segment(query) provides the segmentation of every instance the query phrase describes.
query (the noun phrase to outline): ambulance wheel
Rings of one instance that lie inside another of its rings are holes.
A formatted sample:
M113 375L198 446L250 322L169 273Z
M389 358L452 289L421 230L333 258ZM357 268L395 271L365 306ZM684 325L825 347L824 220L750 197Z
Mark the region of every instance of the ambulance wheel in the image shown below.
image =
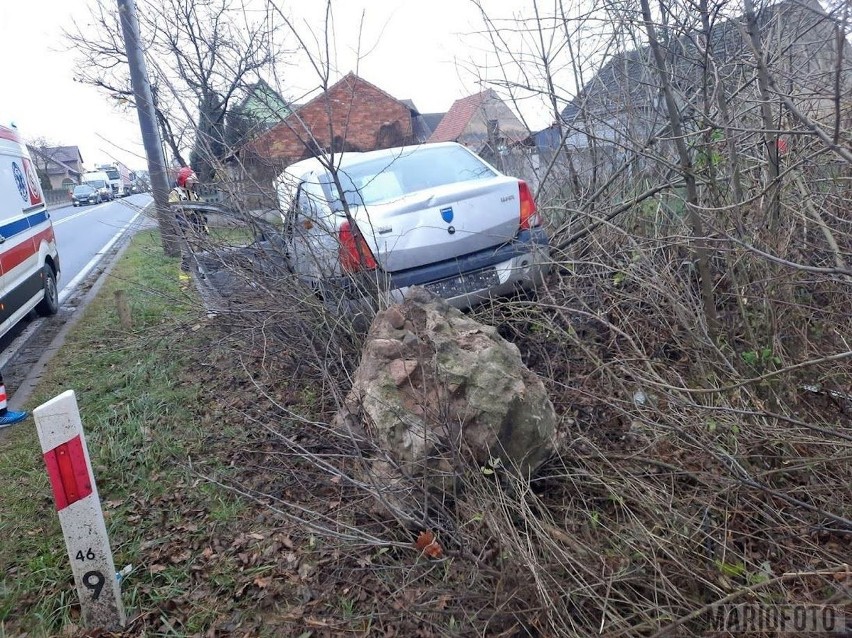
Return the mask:
M55 273L49 264L45 264L42 271L43 279L44 298L38 303L35 309L38 314L43 317L56 315L59 310L59 295Z

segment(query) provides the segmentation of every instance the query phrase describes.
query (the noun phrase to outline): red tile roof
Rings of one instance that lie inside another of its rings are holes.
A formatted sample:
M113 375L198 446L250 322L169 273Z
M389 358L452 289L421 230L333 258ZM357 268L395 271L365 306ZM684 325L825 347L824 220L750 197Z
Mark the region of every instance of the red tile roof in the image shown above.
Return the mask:
M455 101L429 138L427 142L441 142L456 141L464 132L474 115L493 91L490 89Z

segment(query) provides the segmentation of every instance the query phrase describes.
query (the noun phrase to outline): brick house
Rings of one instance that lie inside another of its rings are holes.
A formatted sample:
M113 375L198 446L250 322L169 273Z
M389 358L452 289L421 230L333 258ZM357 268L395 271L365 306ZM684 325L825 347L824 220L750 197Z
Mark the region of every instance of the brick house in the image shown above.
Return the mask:
M29 146L32 157L38 171L49 179L51 190L69 190L79 183L83 172L83 161L78 146L41 147Z
M290 105L292 112L283 119L241 146L228 160L229 183L222 185L226 198L232 198L241 205L256 208L275 207L273 180L289 164L325 151L368 151L414 143L418 140L413 125L420 115L410 103L397 99L371 83L350 72L327 90L301 105Z
M241 161L248 167L256 168L264 166L277 170L291 163L314 155L323 150L369 151L401 145L412 141L412 111L409 106L353 73L349 73L327 90L301 106L279 123L247 143L239 152Z

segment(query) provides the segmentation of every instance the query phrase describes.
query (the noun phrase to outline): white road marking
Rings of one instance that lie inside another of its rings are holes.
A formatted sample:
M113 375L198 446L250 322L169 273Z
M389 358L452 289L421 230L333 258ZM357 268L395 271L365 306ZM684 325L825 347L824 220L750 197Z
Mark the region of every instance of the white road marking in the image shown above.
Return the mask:
M90 208L86 207L86 209L80 212L74 214L70 216L57 221L53 221L53 225L54 227L76 218L94 211L98 209L104 205L104 203L98 204Z

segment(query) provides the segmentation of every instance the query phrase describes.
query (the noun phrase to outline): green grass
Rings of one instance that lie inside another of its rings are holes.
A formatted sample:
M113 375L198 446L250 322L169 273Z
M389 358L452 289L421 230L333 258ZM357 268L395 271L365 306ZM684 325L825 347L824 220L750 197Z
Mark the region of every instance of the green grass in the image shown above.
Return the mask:
M205 319L186 278L181 276L178 260L163 257L156 232L137 234L100 293L67 338L37 390L29 409L67 389L75 389L118 569L132 563L136 570L124 584L124 599L129 607L149 608L187 589L186 565L167 555L169 544L209 530L203 525L180 530L184 510L216 512L215 521L229 521L240 514L232 496L211 489L195 490L185 461L203 447L205 431L196 415L201 389L191 369L204 338L203 331L191 330ZM68 560L38 444L33 421L8 431L0 440L0 570L0 635L55 635L68 623L79 622ZM132 310L133 327L129 332L119 327L113 291L124 289ZM190 609L184 629L204 626L207 613L200 603L194 617ZM149 569L161 548L166 552L162 559L165 569Z

